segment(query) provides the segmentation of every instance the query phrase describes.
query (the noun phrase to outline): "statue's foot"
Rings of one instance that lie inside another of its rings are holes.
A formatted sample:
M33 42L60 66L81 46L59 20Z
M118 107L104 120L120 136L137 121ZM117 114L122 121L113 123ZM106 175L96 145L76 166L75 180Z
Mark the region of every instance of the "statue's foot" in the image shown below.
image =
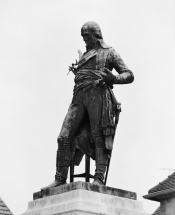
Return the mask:
M59 186L66 184L67 184L66 181L61 181L55 180L54 182L49 185L45 187L42 187L41 190L51 189L51 188Z
M92 184L100 186L104 185L103 181L99 180L98 178L94 178L94 180Z

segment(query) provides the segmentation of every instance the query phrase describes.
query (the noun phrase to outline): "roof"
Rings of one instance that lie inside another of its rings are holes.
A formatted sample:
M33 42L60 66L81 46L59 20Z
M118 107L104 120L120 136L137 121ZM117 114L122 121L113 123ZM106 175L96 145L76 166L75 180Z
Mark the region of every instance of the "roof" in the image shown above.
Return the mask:
M170 197L175 197L175 172L173 173L164 180L157 185L152 188L148 191L148 195L142 196L146 199L148 199L161 202L163 199L172 198Z
M13 214L4 202L0 197L0 215L13 215Z
M161 191L163 190L175 188L175 172L173 173L164 180L157 185L152 188L147 192L150 193Z

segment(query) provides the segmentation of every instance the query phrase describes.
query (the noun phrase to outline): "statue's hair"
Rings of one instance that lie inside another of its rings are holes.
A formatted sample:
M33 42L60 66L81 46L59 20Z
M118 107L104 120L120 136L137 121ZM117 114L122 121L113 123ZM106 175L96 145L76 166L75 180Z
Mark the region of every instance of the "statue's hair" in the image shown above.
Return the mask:
M93 21L88 21L90 22L86 22L82 27L81 30L84 29L85 29L93 34L96 38L101 39L103 39L102 33L100 27L97 23Z

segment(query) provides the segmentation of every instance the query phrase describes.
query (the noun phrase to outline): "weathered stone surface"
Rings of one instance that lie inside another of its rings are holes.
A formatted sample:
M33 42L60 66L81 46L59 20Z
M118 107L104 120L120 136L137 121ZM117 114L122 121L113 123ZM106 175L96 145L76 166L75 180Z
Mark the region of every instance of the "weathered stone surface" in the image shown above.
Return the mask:
M101 186L95 185L91 183L84 182L78 181L80 182L75 182L68 184L60 186L42 191L37 192L33 194L33 198L34 200L45 197L59 194L71 191L80 189L85 190L96 192L100 193L105 194L122 197L135 200L137 199L136 193L134 192L118 189L110 187L105 186Z
M121 197L113 195L81 189L75 189L70 191L61 193L61 194L54 195L39 199L29 202L27 211L20 215L81 215L137 215L149 215L144 212L143 208L142 203L136 200Z

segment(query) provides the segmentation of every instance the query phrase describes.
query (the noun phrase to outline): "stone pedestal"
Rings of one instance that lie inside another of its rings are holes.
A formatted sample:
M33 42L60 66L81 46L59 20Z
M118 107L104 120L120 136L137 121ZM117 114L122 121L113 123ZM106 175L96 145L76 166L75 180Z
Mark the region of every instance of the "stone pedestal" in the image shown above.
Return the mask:
M50 190L44 193L38 192L33 195L35 200L28 203L28 208L26 212L20 215L147 215L143 209L142 203L136 200L136 194L132 192L122 190L103 186L99 186L84 182L75 182L70 184L61 186Z

